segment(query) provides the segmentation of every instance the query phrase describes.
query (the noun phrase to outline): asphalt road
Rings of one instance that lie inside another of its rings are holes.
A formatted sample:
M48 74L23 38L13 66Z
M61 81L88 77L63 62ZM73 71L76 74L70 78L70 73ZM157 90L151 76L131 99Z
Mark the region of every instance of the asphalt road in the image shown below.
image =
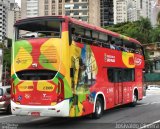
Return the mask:
M159 90L155 89L157 90L148 90L147 92L147 96L141 101L139 101L137 106L135 107L131 107L127 105L119 107L106 111L101 119L95 120L91 119L89 116L85 117L77 118L62 118L42 117L22 116L20 116L8 115L3 112L0 112L0 124L1 122L0 128L5 129L37 129L35 128L44 129L48 129L46 128L53 129L110 129L137 128L135 129L142 128L155 128L159 129L160 127L160 88Z

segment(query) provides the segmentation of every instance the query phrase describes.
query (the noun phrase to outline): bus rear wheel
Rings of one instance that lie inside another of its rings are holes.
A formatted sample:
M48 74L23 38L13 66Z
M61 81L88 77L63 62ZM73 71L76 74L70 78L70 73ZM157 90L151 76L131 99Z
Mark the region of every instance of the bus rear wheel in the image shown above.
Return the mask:
M137 104L138 98L138 94L137 96L136 91L133 96L133 100L131 104L132 107L135 107Z
M98 119L101 118L102 114L103 116L104 107L102 99L98 97L96 100L95 107L95 111L92 115L93 120L94 119Z

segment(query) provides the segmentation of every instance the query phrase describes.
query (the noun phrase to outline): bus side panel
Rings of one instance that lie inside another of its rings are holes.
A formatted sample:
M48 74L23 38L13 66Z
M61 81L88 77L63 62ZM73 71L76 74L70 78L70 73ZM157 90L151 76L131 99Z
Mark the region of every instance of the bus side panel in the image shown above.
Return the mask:
M131 102L132 101L131 97L132 99L132 94L133 90L132 89L132 85L136 82L131 83L133 82L123 82L123 104L126 104Z
M109 83L108 77L108 73L107 68L102 68L102 71L103 75L102 73L103 78L102 76L103 82L101 83L105 86L105 90L104 93L106 101L106 106L105 104L107 110L108 109L109 109L114 107L115 105L115 99L114 98L115 94L114 89L115 91L114 83L110 82Z
M135 77L136 85L138 89L138 98L140 101L143 97L143 73L142 69L135 69Z
M73 103L71 104L70 115L72 117L76 117L85 115L90 114L93 112L94 103L96 94L96 92L95 90L91 91L90 88L92 86L96 83L97 72L98 72L96 61L90 45L80 44L81 43L76 43L73 41L71 46L70 49L71 68L72 68L73 75L71 78L71 82L73 93Z

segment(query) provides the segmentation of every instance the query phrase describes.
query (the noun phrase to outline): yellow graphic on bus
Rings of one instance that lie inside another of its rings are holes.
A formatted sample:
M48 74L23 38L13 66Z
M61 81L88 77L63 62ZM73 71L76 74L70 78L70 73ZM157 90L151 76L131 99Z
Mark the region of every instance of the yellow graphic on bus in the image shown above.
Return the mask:
M19 85L18 86L19 91L23 91L21 92L28 91L33 91L34 87L33 82L31 81L25 81Z
M38 81L37 88L38 92L39 91L52 92L54 90L55 86L52 84L46 81Z
M134 54L132 53L122 52L122 60L126 67L130 68L134 68L135 67L134 58Z
M64 74L66 73L65 70L63 62L60 61L62 61L61 57L62 59L62 53L65 53L61 51L63 50L61 49L63 49L61 43L62 42L61 39L52 39L54 38L50 39L43 44L40 49L41 54L47 59L41 58L40 59L42 63L42 66L43 64L45 68L45 65L47 69L48 65L46 64L50 64L52 65L52 69L53 69L58 71L59 69L61 73Z
M14 67L16 72L19 71L26 69L31 65L33 61L32 56L27 52L29 51L27 51L22 47L21 47L15 59L14 63Z

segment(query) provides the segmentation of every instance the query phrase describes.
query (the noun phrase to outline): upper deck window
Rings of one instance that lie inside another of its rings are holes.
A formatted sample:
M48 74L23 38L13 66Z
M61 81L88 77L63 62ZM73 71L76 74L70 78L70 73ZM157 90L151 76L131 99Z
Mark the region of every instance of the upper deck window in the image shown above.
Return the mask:
M61 21L49 20L44 20L40 19L42 20L35 20L29 21L29 20L24 22L20 22L15 25L16 29L16 39L27 38L32 38L45 37L49 37L60 38L61 36Z

